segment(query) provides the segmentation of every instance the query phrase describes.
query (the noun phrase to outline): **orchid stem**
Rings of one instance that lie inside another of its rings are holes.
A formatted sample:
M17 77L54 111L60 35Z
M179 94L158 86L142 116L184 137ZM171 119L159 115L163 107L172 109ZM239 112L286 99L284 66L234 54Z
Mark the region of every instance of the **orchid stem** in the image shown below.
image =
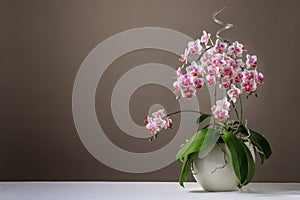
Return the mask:
M239 97L240 105L240 120L242 123L243 119L243 106L241 97Z
M167 117L177 114L183 112L190 112L197 113L203 115L203 114L207 115L208 114L199 111L191 110L180 110L182 111L178 111L168 114Z
M234 103L232 102L231 102L233 107L235 111L235 113L237 117L237 119L240 119L237 109Z
M216 105L216 101L217 89L217 84L215 84L214 87L214 105ZM215 128L216 120L215 116L214 118L214 123L213 128Z

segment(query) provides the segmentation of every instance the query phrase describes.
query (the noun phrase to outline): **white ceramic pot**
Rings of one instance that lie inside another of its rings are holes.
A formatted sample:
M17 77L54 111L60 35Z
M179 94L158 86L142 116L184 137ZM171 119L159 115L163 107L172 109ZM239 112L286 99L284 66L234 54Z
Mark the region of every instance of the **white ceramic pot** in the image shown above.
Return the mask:
M204 190L209 191L230 191L237 190L238 180L234 173L231 160L229 151L225 144L217 144L206 157L202 158L196 157L193 163L193 175L197 182L201 185ZM253 148L251 144L245 143L250 150L255 162L255 153ZM225 164L224 155L225 151L225 158L228 164Z

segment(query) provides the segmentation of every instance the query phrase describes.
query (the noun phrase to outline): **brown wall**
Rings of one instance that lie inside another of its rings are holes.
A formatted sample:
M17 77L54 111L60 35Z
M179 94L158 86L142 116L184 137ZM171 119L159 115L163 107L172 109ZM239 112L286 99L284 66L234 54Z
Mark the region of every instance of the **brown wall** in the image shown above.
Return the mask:
M180 168L180 164L174 163L158 171L141 174L119 172L104 165L91 156L79 139L72 116L72 90L76 74L82 62L89 52L100 42L113 35L132 28L149 26L167 28L179 31L196 39L204 28L213 34L219 27L211 21L212 12L222 7L221 1L197 0L174 0L164 1L128 0L92 1L66 0L62 1L38 0L18 1L0 0L0 50L0 180L126 180L173 181L177 180ZM300 141L299 126L299 77L300 69L298 57L300 52L299 35L299 3L295 0L277 1L247 0L227 0L227 10L219 16L226 21L231 21L236 27L222 35L227 39L241 41L254 53L258 55L261 68L266 77L265 84L259 88L259 99L250 99L245 105L246 116L251 126L263 133L271 142L273 149L273 156L265 165L258 165L254 181L300 181L299 164L299 147ZM114 84L122 74L137 65L150 62L162 63L177 68L177 57L172 54L156 50L140 50L122 56L111 64L99 83L96 96L96 108L100 124L113 142L124 149L137 152L151 151L167 144L173 136L167 134L159 140L150 144L144 140L127 136L115 124L110 109L110 95ZM135 92L131 99L130 110L134 121L141 125L148 107L154 103L160 103L171 109L179 108L171 93L156 85L147 85ZM207 92L200 95L202 108L209 110ZM149 91L156 91L155 95L149 95Z

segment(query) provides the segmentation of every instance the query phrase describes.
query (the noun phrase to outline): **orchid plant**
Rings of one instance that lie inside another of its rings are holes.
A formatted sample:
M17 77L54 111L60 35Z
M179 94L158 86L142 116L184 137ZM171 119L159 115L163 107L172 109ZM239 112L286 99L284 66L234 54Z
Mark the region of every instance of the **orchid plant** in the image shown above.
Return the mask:
M183 182L188 180L189 175L191 171L191 164L198 153L204 150L211 149L215 144L225 143L229 150L233 168L236 176L239 179L239 188L249 183L253 177L255 170L255 163L249 149L244 142L249 142L260 156L262 163L269 158L272 152L269 144L263 135L247 127L246 120L243 119L243 112L242 95L251 96L257 96L256 88L265 81L262 73L258 71L257 55L246 54L247 51L244 45L237 41L231 42L218 37L214 43L211 38L211 34L204 31L200 39L188 42L187 47L179 59L182 64L175 72L175 80L173 85L176 98L181 98L192 99L196 94L197 90L201 89L205 85L214 87L216 94L218 88L225 90L227 95L222 99L216 99L211 109L211 113L204 113L196 111L191 111L201 114L197 120L198 124L202 123L206 118L213 117L213 123L209 124L193 135L179 150L176 156L176 160L181 160L183 163L179 181L181 186L183 186ZM155 139L161 130L173 127L171 115L179 113L184 111L169 114L163 109L148 115L145 121L146 127L152 135L151 140ZM236 115L236 119L230 119L229 111L232 107ZM189 55L194 55L195 59L188 62Z

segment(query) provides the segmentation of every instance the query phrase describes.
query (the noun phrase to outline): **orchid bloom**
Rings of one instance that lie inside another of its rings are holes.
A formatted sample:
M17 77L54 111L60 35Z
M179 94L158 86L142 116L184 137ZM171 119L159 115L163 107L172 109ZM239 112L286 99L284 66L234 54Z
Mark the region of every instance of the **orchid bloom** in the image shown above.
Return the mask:
M148 114L147 116L147 118L148 119L144 120L144 122L146 125L150 123L151 122L151 118Z
M172 128L173 124L172 123L172 119L169 118L166 114L166 113L165 109L162 109L157 111L153 113L151 114L153 115L148 115L146 120L144 121L146 125L146 129L148 129L152 135L153 133L154 137L157 133L163 129Z
M159 118L154 118L153 120L156 126L160 128L164 128L166 124L166 120L163 120L162 117L157 117Z
M173 128L173 124L172 119L168 118L166 120L165 128L164 126L165 129L169 128L172 129Z
M240 43L239 44L238 43L239 47L242 51L242 53L246 52L247 51L244 45Z
M228 102L226 97L225 96L222 100L218 100L215 105L211 108L213 112L214 117L220 121L221 121L229 117L229 112L228 112L230 108L230 103Z
M259 84L263 84L264 82L264 77L262 73L258 73L256 77L257 81Z
M217 39L215 44L214 48L213 48L215 52L220 53L226 52L225 51L227 47L227 43L224 43L222 42L218 39Z
M196 78L193 79L194 88L195 87L198 89L202 88L204 84L204 80L201 78L196 77Z
M229 57L227 61L227 65L231 67L232 67L233 70L239 70L239 67L237 62L233 59Z
M205 44L205 46L207 46L207 42L208 43L211 36L211 34L206 32L204 29L203 34L201 37L200 43L201 42Z
M208 67L207 68L207 73L212 76L219 76L220 71L219 73L219 67L217 67L213 65Z
M243 77L244 77L242 72L238 72L235 74L234 81L237 83L241 83L243 79Z
M196 91L193 87L192 87L187 87L181 90L181 96L184 98L191 99L194 95L195 97Z
M201 64L204 66L209 66L213 64L212 61L212 56L209 54L205 53L201 59Z
M242 47L244 46L239 43L240 42L235 41L233 44L228 47L228 52L227 50L228 55L232 55L234 56L241 57L243 52Z
M233 102L234 103L236 103L237 98L239 98L240 93L241 95L241 90L238 88L233 84L230 86L232 86L230 90L229 89L227 93L230 98Z
M242 86L242 90L246 91L247 92L252 92L256 90L257 86L255 81L246 81L244 82L243 82L241 86Z
M253 55L252 56L248 54L247 53L246 58L247 58L246 63L248 69L251 67L255 69L256 68L257 68L256 64L257 66L257 56Z
M192 83L191 77L188 75L183 75L178 78L179 82L181 85L181 86L185 87L191 85Z
M155 135L160 131L159 127L155 125L156 124L151 121L149 121L146 125L146 129L150 130L150 133L154 135Z
M191 54L200 54L202 50L202 46L200 44L200 40L198 39L195 41L188 42L188 49Z
M243 73L243 78L247 81L251 81L255 79L257 75L257 71L255 70L244 70Z
M166 111L163 109L161 109L157 111L152 114L153 117L158 118L164 118L166 115Z
M182 75L183 74L182 71L182 67L178 67L178 69L176 71L176 77L178 77Z
M180 62L184 62L187 63L187 57L189 53L188 49L185 49L185 51L183 55L182 53L179 59Z
M217 54L217 56L216 54L212 60L213 64L214 65L218 67L223 66L225 63L224 55L223 57L222 54Z
M220 85L220 88L224 88L225 89L229 88L230 84L230 79L226 78L223 78Z
M199 74L199 69L197 63L194 61L193 61L190 66L186 68L186 70L188 73L189 74L193 76L198 76Z
M218 109L214 111L213 114L215 117L216 118L220 121L221 121L229 117L229 113L228 110L222 109Z
M224 109L229 110L230 106L230 101L229 103L226 97L225 97L221 100L219 100L216 102L217 108L221 108Z
M206 77L207 84L209 85L213 85L216 81L216 77L214 75L208 74Z
M229 66L225 66L227 67L223 67L221 73L222 75L226 77L231 78L233 77L234 73L233 69Z
M181 87L179 82L177 81L176 80L173 84L173 88L175 93L177 93L179 91Z

